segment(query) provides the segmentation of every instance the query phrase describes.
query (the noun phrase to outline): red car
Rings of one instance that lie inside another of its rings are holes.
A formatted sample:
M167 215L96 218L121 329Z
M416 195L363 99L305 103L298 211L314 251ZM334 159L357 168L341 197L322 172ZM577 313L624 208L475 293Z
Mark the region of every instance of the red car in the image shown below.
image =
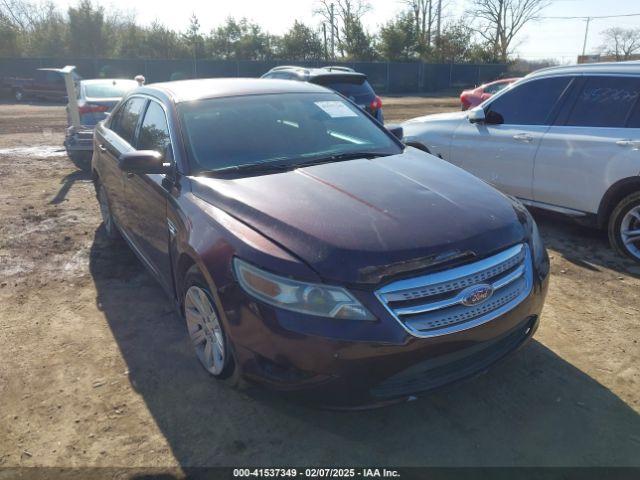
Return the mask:
M511 84L520 79L521 78L509 78L498 80L479 86L474 89L465 90L460 94L460 99L462 106L462 110L473 108Z

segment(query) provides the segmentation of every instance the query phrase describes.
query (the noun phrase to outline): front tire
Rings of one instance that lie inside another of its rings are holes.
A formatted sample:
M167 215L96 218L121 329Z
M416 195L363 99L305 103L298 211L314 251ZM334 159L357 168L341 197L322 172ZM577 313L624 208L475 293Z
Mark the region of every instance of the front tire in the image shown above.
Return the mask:
M629 257L640 264L640 192L636 192L624 198L616 207L610 217L608 228L609 240L614 249L620 253Z
M220 379L235 378L236 369L231 346L223 326L210 290L204 278L195 265L187 272L183 298L183 313L190 339L198 359L205 370L213 376Z
M24 92L20 89L19 88L14 90L14 97L17 102L22 102L24 99Z

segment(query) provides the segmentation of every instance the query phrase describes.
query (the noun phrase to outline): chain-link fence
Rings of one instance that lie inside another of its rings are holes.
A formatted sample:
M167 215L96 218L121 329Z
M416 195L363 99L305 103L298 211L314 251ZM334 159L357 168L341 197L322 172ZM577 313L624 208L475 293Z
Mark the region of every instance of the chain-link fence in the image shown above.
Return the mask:
M115 77L133 78L136 74L144 74L148 83L192 78L233 77L258 77L273 67L288 63L280 61L236 61L199 59L195 60L94 59L78 58L0 58L0 79L4 77L31 77L36 68L58 68L68 65L75 65L79 74L84 78ZM339 64L350 67L367 75L374 89L381 93L408 93L431 92L452 88L460 88L476 85L499 78L506 73L507 66L503 64L441 64L385 62L351 62ZM296 65L308 67L325 66L327 62L290 62Z

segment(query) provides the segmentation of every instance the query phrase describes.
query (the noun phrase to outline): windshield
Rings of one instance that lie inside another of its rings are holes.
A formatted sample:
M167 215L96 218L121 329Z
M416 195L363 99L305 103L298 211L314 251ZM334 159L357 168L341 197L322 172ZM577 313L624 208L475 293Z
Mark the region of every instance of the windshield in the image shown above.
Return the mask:
M108 80L110 81L86 83L83 85L86 97L91 98L121 98L126 93L137 86L137 82L129 80Z
M179 109L185 135L185 141L193 169L197 172L225 169L259 163L273 163L293 165L302 164L323 158L344 157L366 151L366 156L400 154L401 148L387 133L354 105L333 93L320 94L296 93L292 94L272 94L210 99L180 104Z

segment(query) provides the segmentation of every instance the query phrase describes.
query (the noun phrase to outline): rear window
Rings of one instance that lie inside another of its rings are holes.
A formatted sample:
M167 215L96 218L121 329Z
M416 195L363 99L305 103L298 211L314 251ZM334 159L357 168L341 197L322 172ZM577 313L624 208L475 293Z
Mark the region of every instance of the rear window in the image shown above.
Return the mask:
M637 104L640 94L640 79L631 77L611 77L602 76L588 78L565 124L570 126L623 128L632 108Z
M350 77L345 75L340 76L334 76L320 77L313 79L313 83L329 88L360 104L369 104L375 98L375 94L371 86L365 77L357 76Z
M87 83L83 85L86 98L121 98L126 93L137 86L136 81L117 81L108 81L97 83Z

